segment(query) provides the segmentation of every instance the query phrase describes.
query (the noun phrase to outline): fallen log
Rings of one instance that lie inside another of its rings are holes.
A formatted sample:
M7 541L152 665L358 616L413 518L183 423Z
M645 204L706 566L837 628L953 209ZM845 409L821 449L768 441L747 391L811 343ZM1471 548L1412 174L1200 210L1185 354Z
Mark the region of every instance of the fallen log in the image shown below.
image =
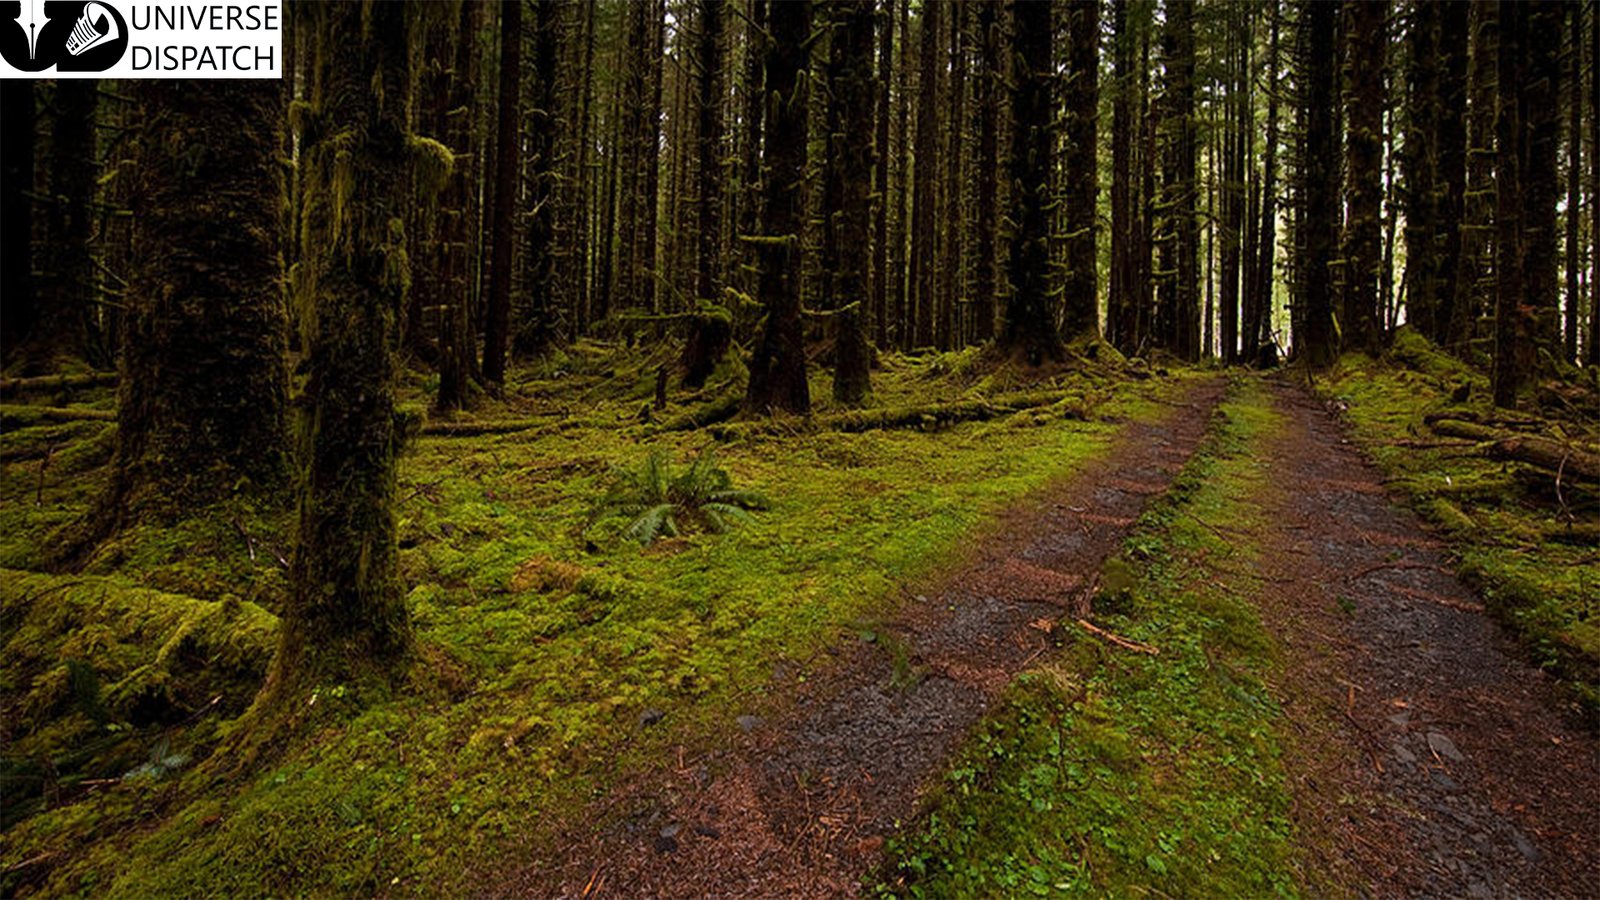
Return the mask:
M1428 423L1434 432L1443 436L1461 438L1476 441L1492 441L1509 436L1507 432L1477 423L1460 419L1445 419L1441 418Z
M78 388L84 388L116 385L119 377L116 371L76 374L66 374L6 379L0 380L0 396L12 396L23 393Z
M868 410L857 410L801 419L781 419L731 423L710 427L710 432L717 440L726 441L766 435L833 431L857 433L871 430L914 427L934 429L961 422L986 420L1030 409L1040 409L1083 399L1079 392L1050 391L1046 392L1025 392L988 398ZM1086 416L1080 408L1063 409L1067 417L1082 419Z
M113 410L106 410L81 407L49 407L25 405L0 405L0 423L6 428L16 428L27 427L44 422L102 421L115 422L118 414Z
M552 425L550 418L532 419L428 422L422 426L421 433L428 436L449 437L464 437L516 433ZM558 424L552 428L559 428Z
M661 431L679 431L692 430L727 421L737 415L742 406L743 396L740 392L732 392L666 420L659 425Z
M1498 440L1488 448L1488 455L1494 459L1523 462L1563 477L1593 482L1600 481L1600 456L1581 449L1574 448L1551 439L1528 436L1516 436Z
M1584 547L1600 546L1600 523L1586 522L1574 522L1546 528L1543 535L1546 541Z

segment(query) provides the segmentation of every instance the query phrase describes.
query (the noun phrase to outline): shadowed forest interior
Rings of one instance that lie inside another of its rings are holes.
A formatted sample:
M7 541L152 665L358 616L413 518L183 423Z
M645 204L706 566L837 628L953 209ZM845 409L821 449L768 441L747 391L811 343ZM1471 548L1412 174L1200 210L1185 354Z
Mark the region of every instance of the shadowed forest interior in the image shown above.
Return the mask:
M1600 361L1600 4L1592 0L487 0L288 2L279 80L0 79L0 894L1019 895L1459 894L1593 896L1600 882Z

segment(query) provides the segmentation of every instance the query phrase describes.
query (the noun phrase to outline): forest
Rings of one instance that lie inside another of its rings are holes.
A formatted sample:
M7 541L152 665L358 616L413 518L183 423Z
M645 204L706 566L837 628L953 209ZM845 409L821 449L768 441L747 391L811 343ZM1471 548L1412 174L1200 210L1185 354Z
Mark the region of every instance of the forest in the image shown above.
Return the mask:
M0 896L1600 896L1600 1L1567 0L285 0L281 79L0 78Z

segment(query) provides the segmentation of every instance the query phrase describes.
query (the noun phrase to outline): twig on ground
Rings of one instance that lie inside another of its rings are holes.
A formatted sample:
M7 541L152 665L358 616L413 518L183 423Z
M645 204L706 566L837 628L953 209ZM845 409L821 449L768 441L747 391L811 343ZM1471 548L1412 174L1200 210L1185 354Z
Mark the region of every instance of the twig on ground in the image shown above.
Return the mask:
M1076 621L1079 626L1113 644L1133 651L1150 655L1159 655L1159 648L1140 642L1119 636L1096 626L1085 619L1079 617Z

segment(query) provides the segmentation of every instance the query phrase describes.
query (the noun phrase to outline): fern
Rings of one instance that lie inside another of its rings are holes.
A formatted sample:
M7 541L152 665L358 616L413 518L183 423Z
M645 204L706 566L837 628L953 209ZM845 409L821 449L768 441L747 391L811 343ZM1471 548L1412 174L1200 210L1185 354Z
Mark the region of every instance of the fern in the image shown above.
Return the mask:
M664 451L656 449L635 469L618 469L614 475L612 484L590 517L590 525L610 516L629 516L632 520L620 533L625 538L646 546L661 536L675 537L682 533L682 525L686 524L717 533L725 532L733 525L751 520L750 511L768 508L767 498L757 492L735 488L730 474L716 463L714 450L707 448L675 474Z

